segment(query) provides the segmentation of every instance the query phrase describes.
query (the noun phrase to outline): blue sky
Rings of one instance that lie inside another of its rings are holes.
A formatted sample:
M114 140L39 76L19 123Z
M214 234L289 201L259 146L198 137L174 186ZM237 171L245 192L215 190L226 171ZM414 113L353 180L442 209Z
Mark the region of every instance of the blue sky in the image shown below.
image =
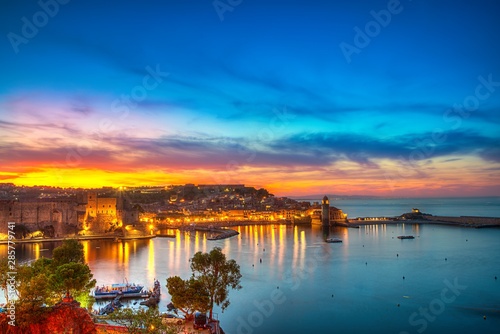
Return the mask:
M0 59L2 78L0 82L1 180L22 184L81 185L143 183L155 184L232 182L267 187L277 194L329 193L398 196L500 195L499 105L500 95L499 4L495 1L222 1L88 1L32 1L2 1ZM26 22L38 24L38 32L26 35ZM356 47L358 51L347 56L341 45ZM388 22L380 25L375 16Z

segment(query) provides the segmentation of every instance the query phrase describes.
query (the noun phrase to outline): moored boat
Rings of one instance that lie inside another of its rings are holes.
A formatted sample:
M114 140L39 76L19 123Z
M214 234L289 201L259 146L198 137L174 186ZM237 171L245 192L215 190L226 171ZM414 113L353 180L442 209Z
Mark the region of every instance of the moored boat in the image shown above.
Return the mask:
M145 298L149 296L147 291L144 290L144 286L139 284L131 283L126 283L117 283L106 286L96 287L93 292L94 298L98 300L101 299L113 299L119 296L122 298Z
M399 239L414 239L415 237L411 235L406 235L408 236L403 235L401 236L396 237Z
M342 243L342 240L338 238L327 238L325 241L328 243Z

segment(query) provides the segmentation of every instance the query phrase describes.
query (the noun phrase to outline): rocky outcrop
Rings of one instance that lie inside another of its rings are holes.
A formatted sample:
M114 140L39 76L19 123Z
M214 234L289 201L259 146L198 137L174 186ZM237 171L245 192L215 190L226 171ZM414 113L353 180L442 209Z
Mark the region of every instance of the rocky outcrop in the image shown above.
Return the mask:
M7 334L36 334L59 333L88 334L98 334L94 323L90 315L86 309L80 307L79 303L75 301L69 302L61 302L52 307L45 319L40 322L30 324L28 328L21 328L18 326L12 326L8 324L9 319L6 317L5 313L0 314L0 332Z

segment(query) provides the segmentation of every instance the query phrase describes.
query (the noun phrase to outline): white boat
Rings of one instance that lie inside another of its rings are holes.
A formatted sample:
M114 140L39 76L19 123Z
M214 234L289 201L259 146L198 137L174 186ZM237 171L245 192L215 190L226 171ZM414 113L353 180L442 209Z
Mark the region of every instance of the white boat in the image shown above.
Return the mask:
M342 243L342 239L336 238L327 238L325 241L328 243Z

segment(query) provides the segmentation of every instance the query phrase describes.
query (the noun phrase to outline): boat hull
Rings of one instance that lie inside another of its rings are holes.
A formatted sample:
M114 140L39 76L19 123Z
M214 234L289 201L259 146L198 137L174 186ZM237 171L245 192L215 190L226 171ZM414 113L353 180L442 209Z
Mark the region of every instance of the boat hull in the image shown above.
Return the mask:
M93 296L96 300L100 300L113 299L119 296L121 297L119 298L148 298L150 294L139 292L137 293L125 293L121 294L115 293L95 294Z

